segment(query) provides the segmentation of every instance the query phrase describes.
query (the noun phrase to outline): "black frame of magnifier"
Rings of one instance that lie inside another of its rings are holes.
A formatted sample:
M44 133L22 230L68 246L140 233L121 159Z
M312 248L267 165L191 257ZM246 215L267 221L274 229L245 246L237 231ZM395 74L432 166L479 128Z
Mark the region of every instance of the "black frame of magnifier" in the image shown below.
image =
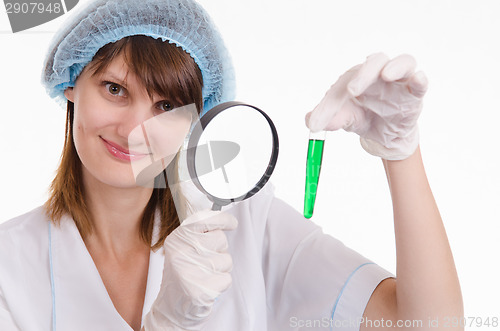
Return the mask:
M186 158L187 158L187 166L190 176L196 187L206 195L213 204L212 210L221 210L222 207L231 203L244 200L254 195L266 184L274 170L277 161L279 150L279 141L276 127L268 115L260 109L252 105L246 103L235 101L230 101L218 105L211 109L201 117L199 121L193 129L189 140ZM253 108L261 113L267 120L272 132L273 140L273 145L272 152L267 169L254 188L245 194L236 198L228 199L224 199L216 197L207 192L199 182L195 167L195 162L197 146L202 133L210 121L221 112L236 106L245 106Z

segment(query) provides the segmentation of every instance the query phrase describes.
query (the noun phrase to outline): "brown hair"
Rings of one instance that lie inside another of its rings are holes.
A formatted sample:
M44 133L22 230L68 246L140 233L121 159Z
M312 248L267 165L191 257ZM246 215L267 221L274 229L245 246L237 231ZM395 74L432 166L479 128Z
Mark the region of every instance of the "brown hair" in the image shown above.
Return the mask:
M136 75L143 85L151 98L155 93L171 101L175 107L195 103L199 114L203 106L202 89L203 83L201 71L190 55L180 48L171 43L145 36L128 36L114 43L107 44L98 51L85 70L93 70L93 75L101 73L118 55L123 54L129 69ZM74 104L68 100L65 134L65 140L60 164L55 177L51 184L49 198L45 205L49 217L56 225L65 213L72 217L82 237L90 235L93 230L90 213L85 202L85 195L82 177L82 164L77 153L73 140L73 130ZM143 212L140 229L140 237L155 250L161 247L167 235L171 232L180 224L171 190L167 188L155 188ZM158 241L152 244L152 237L155 213L157 209L160 215L161 223ZM171 162L170 167L177 167L177 158ZM167 176L165 171L158 176Z

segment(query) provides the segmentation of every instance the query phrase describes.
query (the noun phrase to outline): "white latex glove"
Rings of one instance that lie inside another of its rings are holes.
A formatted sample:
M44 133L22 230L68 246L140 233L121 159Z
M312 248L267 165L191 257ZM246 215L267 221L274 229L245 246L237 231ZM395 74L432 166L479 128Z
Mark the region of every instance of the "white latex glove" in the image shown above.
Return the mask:
M330 87L325 96L315 108L306 115L306 124L312 132L327 130L331 131L341 129L357 133L361 139L361 145L368 153L389 160L402 160L413 154L419 143L419 137L417 121L422 108L422 100L427 88L427 79L423 72L415 72L416 62L411 55L401 55L391 60L384 53L377 53L368 57L365 63L355 66L342 75L335 84Z
M194 214L183 221L180 226L167 236L164 244L165 254L165 260L162 284L157 298L153 304L151 310L144 319L144 331L175 330L200 330L207 321L216 298L223 292L230 287L232 280L230 273L232 269L232 259L227 250L228 246L227 237L223 230L234 230L237 226L237 219L230 214L218 211L205 210Z

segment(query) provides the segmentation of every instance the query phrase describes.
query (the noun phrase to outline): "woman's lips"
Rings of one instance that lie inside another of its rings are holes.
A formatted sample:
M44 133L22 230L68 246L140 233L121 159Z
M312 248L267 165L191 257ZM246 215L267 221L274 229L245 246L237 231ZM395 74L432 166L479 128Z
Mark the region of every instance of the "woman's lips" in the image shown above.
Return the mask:
M133 161L141 159L149 155L144 153L132 151L122 147L119 145L111 141L109 141L101 137L100 137L104 144L104 145L110 153L113 156L118 159L125 161Z

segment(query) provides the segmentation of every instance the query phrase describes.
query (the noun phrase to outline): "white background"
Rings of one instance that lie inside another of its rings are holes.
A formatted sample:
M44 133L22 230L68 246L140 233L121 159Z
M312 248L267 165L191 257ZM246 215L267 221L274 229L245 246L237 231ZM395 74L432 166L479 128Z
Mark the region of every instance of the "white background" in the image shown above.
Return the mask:
M340 74L372 53L382 51L393 57L401 53L411 53L429 78L430 86L420 120L421 147L429 179L446 227L461 281L467 316L500 316L499 226L500 218L499 96L500 58L500 2L495 0L467 1L398 0L386 1L355 0L345 1L323 0L202 0L203 4L217 23L232 54L237 73L238 99L254 104L267 112L274 120L280 134L280 154L273 180L278 195L302 213L306 153L308 134L303 118L317 103ZM50 37L63 20L58 19L25 32L12 34L3 7L0 14L0 112L0 223L45 202L47 189L58 163L63 141L65 112L46 96L39 82L42 60ZM381 161L363 152L356 135L343 132L328 133L314 221L322 226L325 231L389 270L395 273L395 249L390 198Z

